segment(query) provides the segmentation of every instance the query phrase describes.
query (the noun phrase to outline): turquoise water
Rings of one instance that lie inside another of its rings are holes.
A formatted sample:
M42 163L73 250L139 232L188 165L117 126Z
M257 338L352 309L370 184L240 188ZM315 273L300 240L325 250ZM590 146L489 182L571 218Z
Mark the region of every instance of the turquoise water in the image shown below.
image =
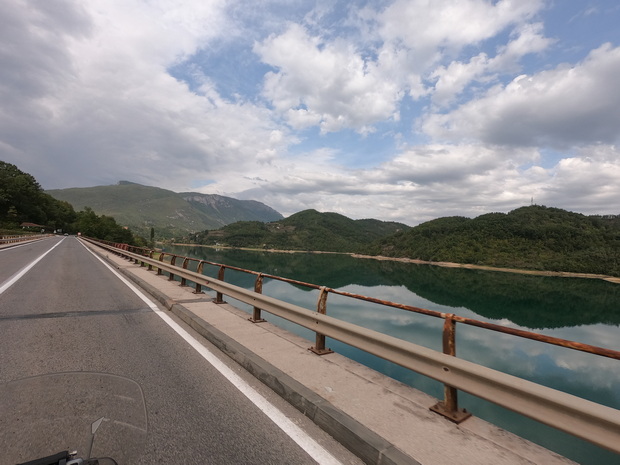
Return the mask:
M188 247L175 247L166 251L321 285L344 291L429 309L446 312L580 342L620 350L620 285L598 280L534 276L352 258L346 255L324 254L290 254ZM613 360L464 325L457 325L457 356L517 376L615 408L620 410L620 361ZM327 303L327 313L332 316L440 351L443 320L330 294ZM470 395L460 392L458 404L480 417L586 465L620 464L620 456L604 450ZM443 397L443 386L437 382L328 338L327 345L338 352L398 380L439 398ZM319 292L273 280L265 280L262 293L311 309L315 308ZM255 276L228 270L224 280L253 290ZM314 333L271 315L265 315L271 321L314 342ZM204 273L216 277L217 267L205 267ZM231 300L236 305L250 312L249 306Z

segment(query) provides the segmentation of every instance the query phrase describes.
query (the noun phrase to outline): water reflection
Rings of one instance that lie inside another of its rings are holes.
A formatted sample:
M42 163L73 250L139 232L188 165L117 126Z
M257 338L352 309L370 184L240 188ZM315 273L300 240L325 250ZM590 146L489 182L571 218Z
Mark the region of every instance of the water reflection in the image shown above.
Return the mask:
M467 308L476 314L492 320L507 320L525 328L536 329L570 327L600 323L620 326L620 286L600 280L590 279L548 277L431 266L406 263L352 258L346 255L328 254L251 252L240 250L217 250L209 248L187 247L176 247L174 252L184 255L191 255L201 259L224 263L338 289L353 285L369 288L382 286L386 289L402 286L412 293L442 307ZM374 294L372 296L387 299L391 297ZM395 300L402 303L418 305L409 301ZM247 281L253 283L253 277L247 276Z
M618 327L620 323L620 286L599 280L545 277L449 268L393 262L358 259L342 255L286 254L193 248L176 248L175 253L223 263L401 303L541 332L553 336L620 350ZM620 410L620 362L461 324L457 326L457 355L462 358L615 408ZM328 315L440 351L443 320L330 294L327 303ZM472 396L463 394L460 403L478 416L585 464L620 464L620 457ZM328 340L328 346L344 355L398 380L437 397L442 397L442 384L333 340ZM262 293L311 309L315 308L319 292L272 280L265 280ZM226 281L251 289L254 285L254 277L227 269ZM314 333L269 314L269 320L310 340L314 340ZM217 268L211 267L210 276L217 276ZM250 307L231 301L249 312Z

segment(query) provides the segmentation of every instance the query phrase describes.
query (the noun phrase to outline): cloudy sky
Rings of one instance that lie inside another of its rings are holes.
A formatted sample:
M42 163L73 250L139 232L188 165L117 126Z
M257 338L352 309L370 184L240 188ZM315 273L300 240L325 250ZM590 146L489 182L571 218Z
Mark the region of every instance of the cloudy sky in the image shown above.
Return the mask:
M0 158L35 176L45 189L114 184L124 179L178 191L196 191L262 201L286 216L307 208L341 213L351 217L401 221L411 225L442 216L506 212L532 202L588 214L620 212L620 3L616 0L315 0L228 1L212 0L1 0L0 5Z

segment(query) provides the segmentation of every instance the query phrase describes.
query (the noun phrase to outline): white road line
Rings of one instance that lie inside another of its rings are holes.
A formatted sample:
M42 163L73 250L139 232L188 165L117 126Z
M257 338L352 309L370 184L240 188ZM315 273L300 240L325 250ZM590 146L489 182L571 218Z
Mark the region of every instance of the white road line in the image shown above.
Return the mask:
M85 248L108 268L176 332L198 352L201 356L215 368L282 430L320 465L343 465L340 461L308 435L265 398L247 383L204 346L165 313L159 309L153 301L87 247L83 244Z
M32 268L50 252L64 241L64 238L52 247L46 252L40 256L24 268L14 275L8 280L3 283L0 287L0 295L4 292L24 275Z

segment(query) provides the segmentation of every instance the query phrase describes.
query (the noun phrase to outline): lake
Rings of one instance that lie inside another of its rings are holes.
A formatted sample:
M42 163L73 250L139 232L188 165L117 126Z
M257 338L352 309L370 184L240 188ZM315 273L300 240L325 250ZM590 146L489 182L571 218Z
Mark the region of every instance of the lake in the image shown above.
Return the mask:
M454 268L357 258L338 254L284 253L176 246L166 248L166 252L239 267L320 285L343 291L462 316L620 351L620 285L594 279L550 277ZM464 359L615 408L620 410L620 361L459 324L457 328L457 356ZM441 351L443 320L331 294L326 302L328 315L434 349ZM459 406L484 419L585 465L620 464L620 456L460 391ZM329 338L326 346L348 357L438 398L444 397L442 384ZM265 279L262 293L311 309L315 309L319 292L277 281ZM264 313L269 321L314 342L314 333L277 317ZM254 276L226 269L225 281L250 289L254 288ZM205 266L204 274L217 278L217 268ZM231 304L250 312L251 307L228 298Z

